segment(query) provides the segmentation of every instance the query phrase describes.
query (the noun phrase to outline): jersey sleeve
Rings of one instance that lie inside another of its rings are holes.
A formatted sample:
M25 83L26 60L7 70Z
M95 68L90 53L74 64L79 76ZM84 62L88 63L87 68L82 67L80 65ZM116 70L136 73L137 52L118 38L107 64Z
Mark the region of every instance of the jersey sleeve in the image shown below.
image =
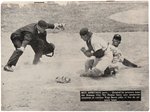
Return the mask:
M24 36L24 40L31 41L32 39L32 34L30 33L26 33Z
M124 65L130 67L137 67L139 66L135 64L124 58L124 59L122 63Z
M30 33L26 33L24 37L24 39L22 43L22 46L25 47L26 47L26 46L32 39L32 34Z
M55 25L53 24L48 23L48 28L46 29L54 29Z
M114 63L118 62L122 62L124 59L124 57L120 49L117 49L119 48L112 45L108 45L110 46L108 47L113 54L113 58L112 62Z
M96 51L100 49L105 50L106 50L108 45L101 37L97 37L93 36L92 41L92 46L95 52Z

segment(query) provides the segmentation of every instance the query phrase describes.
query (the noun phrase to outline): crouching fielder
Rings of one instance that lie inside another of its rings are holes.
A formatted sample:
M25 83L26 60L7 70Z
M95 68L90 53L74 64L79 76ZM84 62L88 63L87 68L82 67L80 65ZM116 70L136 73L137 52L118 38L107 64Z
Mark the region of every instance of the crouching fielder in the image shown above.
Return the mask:
M81 40L82 38L85 42L87 47L87 49L84 47L81 48L81 50L84 54L86 56L90 58L85 62L85 69L84 73L81 74L81 76L99 76L103 74L104 74L105 69L110 65L113 58L113 55L111 51L110 52L109 44L105 42L102 38L98 37L95 36L92 32L87 29L89 28L82 28L80 31Z
M89 76L93 77L100 76L106 76L115 75L118 71L119 67L119 63L121 63L126 66L134 68L139 68L142 66L139 66L131 62L125 58L124 57L122 54L122 53L118 48L118 47L121 42L121 36L119 34L115 34L112 40L112 44L106 43L103 39L99 38L95 38L95 36L90 32L89 32L87 28L82 28L80 32L81 38L86 42L88 49L87 51L84 47L80 50L88 57L90 57L91 58L87 60L85 64L85 72L80 75L83 76Z

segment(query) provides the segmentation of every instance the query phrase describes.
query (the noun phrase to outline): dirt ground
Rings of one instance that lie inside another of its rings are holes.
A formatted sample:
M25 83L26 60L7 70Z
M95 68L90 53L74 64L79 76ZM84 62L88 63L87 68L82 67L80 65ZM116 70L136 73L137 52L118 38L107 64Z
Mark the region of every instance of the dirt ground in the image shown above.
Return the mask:
M55 43L56 47L56 51L54 57L50 58L43 56L40 64L35 66L31 64L33 59L34 54L31 48L28 46L19 61L15 69L15 72L11 73L3 71L3 67L6 63L9 57L12 53L14 49L12 44L9 38L2 38L2 85L2 110L9 111L7 110L14 111L49 111L53 110L81 111L87 111L98 110L96 111L105 110L118 111L125 110L123 111L131 110L148 110L148 61L148 32L124 32L120 33L123 39L120 48L127 59L128 59L142 66L142 68L129 68L122 65L120 71L115 77L96 79L81 77L79 73L84 67L84 63L86 59L84 55L80 51L80 49L84 44L77 33L72 34L60 32L55 34L48 33L48 41ZM126 101L120 102L80 102L80 91L84 90L94 90L98 91L111 90L142 90L142 101L130 102ZM56 83L54 79L58 76L67 76L71 78L71 83L64 84ZM111 42L112 37L115 32L113 33L97 33L96 35L103 38L107 41ZM9 37L11 31L6 33L2 33L2 37Z
M8 7L2 9L2 17L1 50L1 102L2 104L1 109L4 111L71 111L133 111L149 110L149 74L148 65L149 67L148 58L148 26L147 15L142 16L142 21L137 18L136 23L134 18L123 19L125 12L129 10L137 15L139 9L141 10L140 14L147 14L148 4L135 3L135 4L126 3L104 4L102 3L98 5L84 4L78 6L72 7L72 5L62 7L55 5L44 7L36 7L16 8L12 9ZM122 35L122 40L120 48L126 58L135 63L142 66L141 68L130 68L120 65L120 71L115 77L101 78L96 79L84 77L80 77L80 71L84 69L84 63L87 58L82 54L80 50L85 44L81 39L77 32L83 25L86 25L92 29L92 31L98 32L96 35L111 43L112 38L115 33L118 33ZM54 43L56 47L55 54L52 58L50 58L43 56L40 63L37 65L32 65L34 54L30 46L28 45L16 66L14 73L6 72L3 69L14 49L9 37L13 31L23 25L43 18L49 21L57 22L62 21L68 23L66 31L57 33L52 33L48 30L48 41ZM128 90L141 90L141 101L103 102L80 102L80 92L85 90L89 91ZM59 76L66 76L70 78L72 82L65 84L56 83L55 78ZM115 14L119 12L119 16ZM121 17L121 21L117 19ZM128 24L134 22L134 24ZM106 32L104 33L98 33L100 32ZM129 9L134 9L134 11Z

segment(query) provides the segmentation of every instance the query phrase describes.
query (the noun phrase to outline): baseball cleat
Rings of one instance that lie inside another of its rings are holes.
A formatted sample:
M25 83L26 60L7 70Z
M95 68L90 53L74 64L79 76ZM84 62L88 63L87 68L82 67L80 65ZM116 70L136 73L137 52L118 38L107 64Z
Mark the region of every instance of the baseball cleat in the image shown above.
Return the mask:
M15 71L12 69L13 68L7 65L4 67L5 72L6 71L11 72Z

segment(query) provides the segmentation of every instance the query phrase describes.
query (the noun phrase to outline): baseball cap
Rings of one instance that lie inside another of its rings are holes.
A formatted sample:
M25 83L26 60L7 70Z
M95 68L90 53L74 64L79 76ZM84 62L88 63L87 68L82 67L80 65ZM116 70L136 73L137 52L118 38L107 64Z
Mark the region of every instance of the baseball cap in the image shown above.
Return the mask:
M85 35L89 33L88 28L82 28L80 31L80 35L83 36L81 35Z
M121 35L117 34L115 34L113 38L114 39L121 41Z
M48 24L43 20L39 20L38 22L38 26L40 26L42 28L47 28L48 26Z

